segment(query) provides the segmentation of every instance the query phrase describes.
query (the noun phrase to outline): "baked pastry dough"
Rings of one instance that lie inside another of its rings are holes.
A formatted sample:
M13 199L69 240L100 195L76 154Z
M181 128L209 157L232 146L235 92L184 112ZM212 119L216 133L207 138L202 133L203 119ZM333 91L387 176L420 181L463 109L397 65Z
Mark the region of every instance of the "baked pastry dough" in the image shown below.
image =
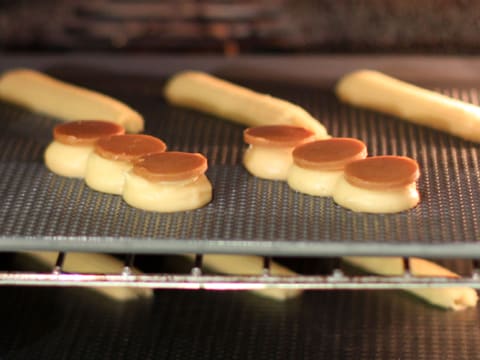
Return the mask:
M451 288L414 288L405 290L423 299L429 303L438 306L449 309L458 310L462 310L468 307L475 307L479 297L474 289L466 287L453 287ZM403 258L397 257L343 257L344 261L358 268L371 273L387 276L401 276L405 272ZM458 279L459 275L441 266L427 260L418 258L409 258L409 266L411 274L415 276L449 277Z
M366 70L359 70L342 77L336 87L336 94L342 100L350 104L375 110L400 117L411 122L447 132L465 139L480 142L480 107L401 81L376 71Z
M123 193L123 199L131 206L149 211L166 212L173 212L197 209L209 203L212 198L212 186L205 174L207 167L207 160L203 155L196 153L174 152L164 152L141 157L135 162L131 171L127 173Z
M37 71L26 69L17 69L3 73L0 78L0 99L11 102L37 112L49 115L65 121L89 119L96 119L114 122L124 127L128 132L137 133L143 131L144 121L142 116L125 104L117 100L103 94L61 81Z
M121 126L114 123L102 121L81 121L83 120L61 124L56 126L53 132L54 140L48 146L45 152L44 157L46 166L53 172L59 175L69 177L83 178L85 175L87 160L94 149L95 144L101 137L124 134L125 129Z
M85 179L87 185L91 188L98 191L118 195L122 194L125 180L125 175L133 166L133 161L142 156L155 153L163 152L167 149L165 143L159 139L149 135L129 134L112 136L100 139L96 144L94 150L88 158Z
M185 71L175 75L170 79L165 88L165 98L173 104L190 108L215 115L250 127L277 124L300 126L313 131L318 139L328 137L327 132L322 124L301 107L287 101L276 98L266 94L262 94L202 72L194 71Z
M272 125L268 126L264 126L249 128L244 131L244 140L249 146L243 156L243 163L245 167L251 174L260 178L275 180L286 180L288 172L293 163L292 152L295 146L311 141L315 139L314 133L301 127L285 125Z
M416 182L419 176L419 168L417 162L411 158L399 156L376 156L352 162L345 166L344 175L338 182L333 193L333 198L336 203L351 210L358 212L381 213L391 213L400 212L415 207L420 199L416 186Z
M367 155L366 145L361 141L353 138L330 138L332 139L319 140L301 145L297 146L292 152L293 164L290 168L288 174L287 181L290 187L295 190L309 195L318 196L331 196L339 179L343 176L343 169L349 162L365 158Z

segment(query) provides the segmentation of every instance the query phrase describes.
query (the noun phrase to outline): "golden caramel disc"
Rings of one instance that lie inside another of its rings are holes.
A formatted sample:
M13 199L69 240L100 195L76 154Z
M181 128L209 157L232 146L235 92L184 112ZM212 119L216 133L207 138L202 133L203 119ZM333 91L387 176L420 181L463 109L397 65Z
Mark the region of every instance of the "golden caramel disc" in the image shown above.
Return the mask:
M301 127L286 125L272 125L268 126L260 126L246 129L243 134L245 142L252 145L256 145L276 147L292 147L315 139L315 134L311 131Z
M150 154L164 152L166 149L166 144L161 140L155 137L149 135L131 134L127 134L123 135L116 135L100 139L95 146L95 152L102 157L113 160L127 161L131 161L143 156Z
M135 161L133 171L135 174L153 182L160 181L177 181L190 179L204 174L208 167L207 160L203 155L198 153L176 152L164 152L145 156L144 156Z
M78 120L80 121L75 121L63 123L56 126L53 131L53 135L55 140L67 145L77 145L82 146L95 144L100 138L115 135L120 135L125 133L125 129L120 125L111 122L95 120Z
M420 177L418 162L408 157L400 156L375 156L368 158L352 162L346 165L345 170L345 179L353 185L363 188L375 190L393 189L407 186L415 182Z
M330 138L332 139L319 140L300 145L295 148L292 153L294 163L300 167L307 169L320 170L340 170L344 168L346 164L353 161L362 159L367 156L367 150L366 146L362 141L352 138Z

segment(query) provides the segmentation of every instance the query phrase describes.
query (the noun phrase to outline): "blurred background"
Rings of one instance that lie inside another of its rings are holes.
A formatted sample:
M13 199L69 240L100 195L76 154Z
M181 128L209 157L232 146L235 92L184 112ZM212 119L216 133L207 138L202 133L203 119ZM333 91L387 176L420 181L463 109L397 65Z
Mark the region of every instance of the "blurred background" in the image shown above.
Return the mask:
M12 51L36 50L41 51L60 51L83 50L224 53L230 55L241 53L291 52L340 53L419 53L480 54L480 2L472 0L264 0L257 1L243 0L55 0L0 0L0 49Z

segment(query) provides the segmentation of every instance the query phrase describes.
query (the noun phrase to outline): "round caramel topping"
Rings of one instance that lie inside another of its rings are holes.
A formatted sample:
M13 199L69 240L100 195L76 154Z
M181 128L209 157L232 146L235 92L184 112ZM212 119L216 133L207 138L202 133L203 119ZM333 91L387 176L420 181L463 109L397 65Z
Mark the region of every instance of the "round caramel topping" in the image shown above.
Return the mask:
M329 170L342 170L346 164L353 161L365 158L367 155L366 145L362 141L351 138L330 138L332 139L320 140L300 145L295 148L292 154L294 163L300 167L308 169Z
M129 134L123 135L116 135L100 139L97 143L95 148L95 152L102 157L113 160L131 161L141 156L155 153L164 152L166 149L166 144L158 138L149 135Z
M415 182L419 177L419 167L417 162L411 158L400 156L377 156L355 161L348 164L345 168L345 179L353 185L364 188L373 190L380 189L393 189L407 186Z
M150 181L175 181L186 180L204 174L208 167L207 160L203 155L198 153L176 152L164 152L141 157L134 163L133 172L137 175L142 177Z
M55 127L53 131L54 140L69 145L92 145L101 138L113 135L125 134L125 129L120 125L111 122L92 120L79 120L60 124Z
M277 147L293 147L308 141L313 141L315 138L315 134L311 131L301 127L286 125L273 125L269 126L260 126L246 129L243 134L245 142L252 145L259 145Z

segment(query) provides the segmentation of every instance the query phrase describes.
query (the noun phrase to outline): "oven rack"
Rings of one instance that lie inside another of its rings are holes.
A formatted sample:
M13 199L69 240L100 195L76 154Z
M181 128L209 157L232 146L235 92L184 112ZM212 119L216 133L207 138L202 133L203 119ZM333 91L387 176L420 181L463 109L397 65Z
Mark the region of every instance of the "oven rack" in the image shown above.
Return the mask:
M161 289L220 290L250 290L273 289L324 290L398 289L464 287L471 287L480 290L480 261L472 260L472 270L469 276L452 277L438 276L414 276L409 270L409 259L404 257L404 274L396 276L362 275L348 275L340 268L340 260L336 260L336 264L330 274L324 275L271 275L271 267L272 259L268 257L263 257L262 267L258 269L258 274L253 275L233 274L226 275L216 274L205 274L203 270L203 254L194 254L194 261L190 271L182 273L153 273L137 274L132 271L134 265L135 255L131 254L125 256L121 272L115 273L74 273L64 271L63 266L67 253L59 252L56 256L55 264L52 270L44 272L11 270L5 271L0 271L0 286L22 286L119 287Z

